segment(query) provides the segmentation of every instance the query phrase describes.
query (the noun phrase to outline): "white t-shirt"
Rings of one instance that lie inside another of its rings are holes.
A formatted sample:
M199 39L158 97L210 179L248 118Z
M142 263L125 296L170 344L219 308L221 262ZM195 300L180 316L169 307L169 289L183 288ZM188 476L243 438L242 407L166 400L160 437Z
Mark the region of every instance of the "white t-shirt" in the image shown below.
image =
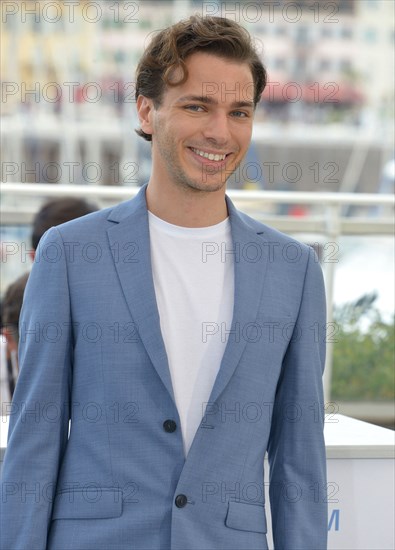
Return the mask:
M224 329L230 329L233 315L234 293L234 255L230 253L232 246L230 223L229 218L213 226L198 228L186 228L168 223L149 212L149 223L152 269L156 297L160 318L160 326L167 354L175 399L181 422L185 456L187 455L198 427L200 423L221 363L226 344Z

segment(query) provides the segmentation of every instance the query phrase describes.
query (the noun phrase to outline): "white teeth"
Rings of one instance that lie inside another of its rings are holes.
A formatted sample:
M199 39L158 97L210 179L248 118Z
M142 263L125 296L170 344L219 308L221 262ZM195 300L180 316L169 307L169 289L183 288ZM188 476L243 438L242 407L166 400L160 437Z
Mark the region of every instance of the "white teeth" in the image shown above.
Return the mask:
M223 160L226 158L226 154L222 154L222 155L207 153L203 151L197 149L191 148L195 153L201 156L210 160L218 161Z

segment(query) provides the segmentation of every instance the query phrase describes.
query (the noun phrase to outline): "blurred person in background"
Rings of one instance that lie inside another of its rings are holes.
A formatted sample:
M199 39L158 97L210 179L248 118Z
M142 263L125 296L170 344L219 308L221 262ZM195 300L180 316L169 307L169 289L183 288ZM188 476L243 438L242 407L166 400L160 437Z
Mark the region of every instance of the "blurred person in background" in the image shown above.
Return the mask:
M29 273L26 273L13 282L7 289L1 304L1 322L0 361L0 391L1 415L9 414L10 410L10 404L14 391L18 375L18 354L19 332L18 332L20 312L22 307L23 297Z
M12 399L18 375L18 349L19 337L18 326L24 291L29 275L28 273L23 275L10 285L6 291L1 305L2 315L2 324L0 350L0 380L1 408L2 414L8 414L10 409L8 405ZM80 198L70 197L52 199L45 203L35 215L32 225L31 242L33 250L30 251L30 256L33 261L39 242L46 231L50 228L93 212L98 210L96 205Z
M66 222L83 216L98 210L98 207L94 204L86 201L85 199L73 197L59 198L52 199L45 203L39 210L33 220L32 227L31 243L33 248L31 255L32 260L34 260L35 252L41 238L48 229Z

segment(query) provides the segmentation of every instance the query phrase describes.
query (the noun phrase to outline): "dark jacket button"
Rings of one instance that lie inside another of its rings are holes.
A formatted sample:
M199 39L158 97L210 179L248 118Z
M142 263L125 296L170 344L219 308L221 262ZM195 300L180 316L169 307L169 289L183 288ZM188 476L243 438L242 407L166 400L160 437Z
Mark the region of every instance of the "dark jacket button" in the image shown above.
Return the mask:
M176 507L181 508L185 507L187 503L187 499L186 495L182 494L178 494L175 499L175 503Z
M177 429L177 425L175 421L170 419L164 421L163 426L164 430L169 433L172 433Z

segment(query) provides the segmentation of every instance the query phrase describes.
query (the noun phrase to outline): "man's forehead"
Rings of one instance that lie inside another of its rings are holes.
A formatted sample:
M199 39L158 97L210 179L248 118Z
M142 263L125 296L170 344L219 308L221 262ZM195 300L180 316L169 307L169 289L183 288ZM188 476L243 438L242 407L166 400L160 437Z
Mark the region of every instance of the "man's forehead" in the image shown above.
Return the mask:
M240 63L235 60L221 57L210 53L199 52L192 55L186 59L185 63L188 73L188 77L185 82L170 88L177 97L176 99L177 103L186 99L203 101L208 104L235 102L242 103L244 107L253 106L253 102L255 94L255 88L251 69L247 63Z

